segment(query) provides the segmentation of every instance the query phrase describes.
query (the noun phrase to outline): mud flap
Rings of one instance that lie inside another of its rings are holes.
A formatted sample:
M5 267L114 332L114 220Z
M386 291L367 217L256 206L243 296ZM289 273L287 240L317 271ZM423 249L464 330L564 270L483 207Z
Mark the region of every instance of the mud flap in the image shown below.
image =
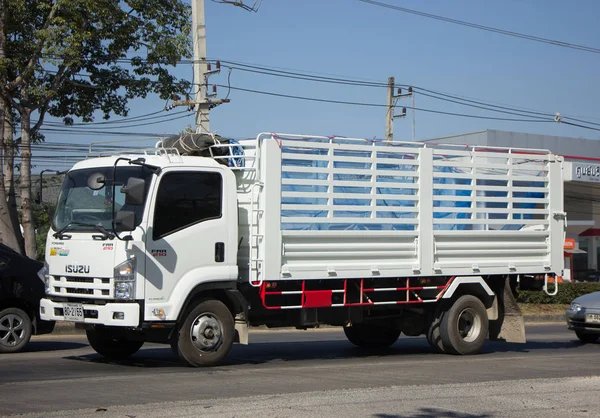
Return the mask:
M241 314L238 314L235 319L235 329L234 342L244 345L248 345L248 325L247 321L243 318Z
M511 288L511 277L506 277L504 282L503 289L498 289L497 296L499 300L498 307L498 319L490 322L489 335L489 339L495 341L502 341L516 343L525 343L526 339L524 322L522 313L516 301Z

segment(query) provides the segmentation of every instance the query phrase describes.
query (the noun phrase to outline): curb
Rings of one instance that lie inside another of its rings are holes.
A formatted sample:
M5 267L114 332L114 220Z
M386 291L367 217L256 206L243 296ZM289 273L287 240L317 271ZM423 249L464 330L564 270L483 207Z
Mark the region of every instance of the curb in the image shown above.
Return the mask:
M57 321L55 327L51 335L85 335L85 329L83 324L69 322ZM565 316L562 314L538 314L536 315L524 315L523 318L525 323L566 323ZM333 328L340 328L338 327L324 325L314 329ZM267 330L270 328L264 327L254 327L251 329L260 330Z
M524 319L525 323L544 323L542 322L561 323L566 324L566 319L565 314L538 314L534 315L524 315Z

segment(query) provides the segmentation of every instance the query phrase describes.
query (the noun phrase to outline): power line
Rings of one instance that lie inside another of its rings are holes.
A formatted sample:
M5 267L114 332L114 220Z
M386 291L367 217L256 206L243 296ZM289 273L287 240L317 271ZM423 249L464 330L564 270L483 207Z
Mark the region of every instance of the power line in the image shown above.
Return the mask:
M364 81L354 79L332 77L314 76L294 71L282 71L251 64L243 64L232 61L221 60L224 63L230 64L230 68L242 71L285 78L304 80L323 83L350 85L364 87L388 88L387 83ZM534 111L520 108L514 106L510 107L497 105L492 103L474 100L413 85L399 84L395 85L399 87L413 87L413 89L419 90L419 94L440 100L456 103L462 105L486 110L501 113L533 118L539 116L554 117L554 113ZM600 125L592 122L563 115L563 119L565 118L593 125ZM459 101L448 100L442 97L455 99ZM429 95L422 92L428 92L438 96ZM467 103L477 104L487 107L476 106ZM507 112L495 109L501 109L511 111Z
M67 126L82 126L99 125L113 124L128 123L128 122L146 120L149 118L156 119L152 117L161 113L165 112L165 109L160 109L162 110L141 115L129 117L125 117L121 119L111 120L113 121L91 122L77 122ZM62 126L66 126L58 122L46 122L43 124L54 124ZM164 117L168 115L158 116L159 117Z
M546 120L548 118L543 118L539 116L531 116L523 113L496 109L485 106L478 105L474 104L466 103L456 100L440 97L419 91L418 92L419 94L428 97L448 102L455 103L460 105L465 106L482 109L499 113L514 115ZM545 116L551 116L550 114Z
M100 131L79 130L75 129L51 128L46 128L42 127L39 131L46 132L57 132L70 134L87 135L96 136L100 134L105 135L127 136L144 137L163 137L171 134L166 133L157 133L135 132L122 132Z
M149 120L154 120L154 122L139 123L135 123L127 125L123 124L118 126L95 126L79 125L85 127L90 130L105 129L119 129L153 125L169 122L191 116L187 110L176 112L169 115L164 115L163 117L169 116L169 119L159 120L155 120L158 118L153 118ZM68 130L70 125L66 125L58 123L54 123L50 122L49 126L58 127L64 127ZM186 113L186 115L178 117L173 116L184 114L182 113ZM132 121L135 122L140 122L146 119Z
M600 131L600 129L588 126L585 126L580 124L572 123L567 121L561 120L560 124L561 123L566 124L568 125L582 128L596 131Z
M556 40L506 30L455 19L423 12L372 0L358 0L358 1L369 4L389 9L437 20L491 32L532 41L542 43L594 53L600 54L600 48L598 48L582 45Z
M374 87L387 88L387 84L376 82L368 82L357 80L319 76L315 76L311 75L287 71L283 71L273 70L256 66L240 64L228 61L221 61L228 64L233 69L241 71L280 77L284 78L295 79L333 84L340 84L367 87ZM404 87L408 87L408 85L404 85L396 84L399 86Z
M387 105L383 104L334 100L310 97L284 94L279 93L262 91L231 86L217 85L219 87L226 87L235 90L258 94L266 95L285 98L318 102L327 103L347 105L371 107L387 107ZM502 118L481 116L482 115L474 115L441 111L432 109L418 108L415 107L414 110L432 113L455 116L491 120L496 120L522 122L553 122L552 120L530 119Z
M253 64L243 63L227 60L219 60L227 65L231 69L236 69L242 71L278 77L324 83L350 85L364 87L388 88L387 83L346 78L315 75L304 72L281 70ZM554 117L554 113L524 110L514 106L502 106L478 100L474 100L451 94L441 92L413 85L399 84L395 85L399 87L412 87L416 90L419 90L419 94L435 99L454 103L465 106L477 108L498 113L509 114L526 118L543 119L538 116L550 117ZM563 120L568 119L584 123L590 125L600 126L600 124L563 115ZM505 120L501 118L490 118L490 120ZM199 86L199 84L192 84L192 86ZM511 119L505 119L508 121L515 121ZM424 92L432 93L431 96ZM87 74L80 75L90 77ZM228 75L228 83L231 81ZM228 84L225 88L230 89ZM456 100L450 100L445 98L450 98ZM206 60L211 62L216 60ZM445 113L452 114L450 111ZM130 80L132 83L136 80Z

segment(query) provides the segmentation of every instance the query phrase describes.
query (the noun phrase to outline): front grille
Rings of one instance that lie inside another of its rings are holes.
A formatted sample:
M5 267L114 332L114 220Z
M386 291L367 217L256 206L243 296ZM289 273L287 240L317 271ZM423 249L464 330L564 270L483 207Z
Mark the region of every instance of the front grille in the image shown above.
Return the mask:
M86 277L62 276L50 276L50 286L53 296L76 296L82 298L109 299L113 297L113 290L112 279L108 278Z
M94 294L94 290L92 289L87 289L71 288L67 288L67 293L72 294L85 294L92 295Z
M66 281L69 283L92 283L94 282L94 278L88 277L66 277Z

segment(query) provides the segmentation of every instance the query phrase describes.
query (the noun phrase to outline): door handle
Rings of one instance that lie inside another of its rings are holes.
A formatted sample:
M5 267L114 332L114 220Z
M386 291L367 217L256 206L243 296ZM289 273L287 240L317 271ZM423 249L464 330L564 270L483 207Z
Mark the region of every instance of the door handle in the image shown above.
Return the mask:
M218 242L216 243L215 244L215 262L224 262L225 254L225 246L223 242Z

